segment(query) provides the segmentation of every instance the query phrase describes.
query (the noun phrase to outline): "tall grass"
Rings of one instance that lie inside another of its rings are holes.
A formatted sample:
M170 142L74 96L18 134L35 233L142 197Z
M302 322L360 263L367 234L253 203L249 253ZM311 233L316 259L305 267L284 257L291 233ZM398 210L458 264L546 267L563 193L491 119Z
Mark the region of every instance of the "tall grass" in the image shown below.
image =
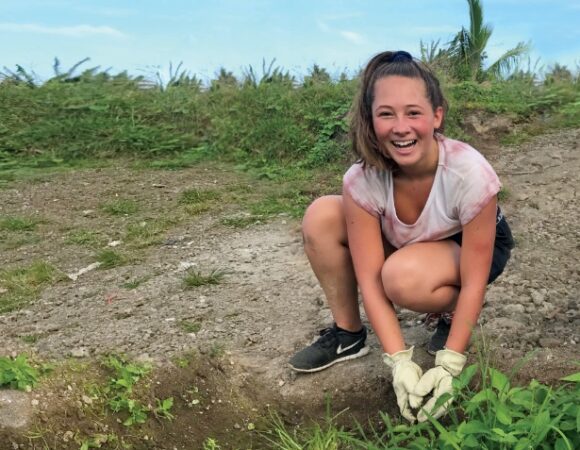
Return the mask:
M318 67L300 84L280 70L269 67L261 80L251 71L244 79L238 80L226 71L206 89L197 81L176 81L162 88L144 84L142 79L125 76L112 77L94 73L64 81L58 77L39 86L6 78L0 85L0 103L4 106L0 111L0 169L14 166L14 159L34 161L41 165L57 165L67 161L116 156L151 159L177 159L176 167L209 158L233 161L253 167L295 163L306 169L335 164L344 165L348 155L347 114L358 84L358 79L333 80ZM525 123L541 117L544 127L576 126L580 110L580 82L574 76L538 84L531 76L483 83L450 81L443 77L446 92L451 104L448 120L448 135L464 137L463 117L472 110L510 116L515 123Z

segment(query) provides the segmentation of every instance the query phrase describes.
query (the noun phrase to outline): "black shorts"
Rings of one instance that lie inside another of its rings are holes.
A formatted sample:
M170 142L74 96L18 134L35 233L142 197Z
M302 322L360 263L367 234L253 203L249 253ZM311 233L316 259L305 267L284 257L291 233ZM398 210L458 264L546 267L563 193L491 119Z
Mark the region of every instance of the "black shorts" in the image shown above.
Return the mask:
M498 206L496 218L496 234L493 254L488 284L492 283L503 271L511 255L511 251L514 247L514 242L511 230L504 216L499 207ZM460 246L462 245L462 231L456 234L447 238L455 242Z

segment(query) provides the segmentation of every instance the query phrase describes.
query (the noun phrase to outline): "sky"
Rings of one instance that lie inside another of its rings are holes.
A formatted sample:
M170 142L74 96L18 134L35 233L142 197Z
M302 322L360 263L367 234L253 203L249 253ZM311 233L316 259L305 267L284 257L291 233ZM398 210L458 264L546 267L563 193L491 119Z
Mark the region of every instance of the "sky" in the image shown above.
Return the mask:
M80 67L86 69L97 66L115 73L126 70L131 74L153 77L158 71L164 79L168 77L170 64L181 67L205 81L213 79L221 67L240 75L251 66L258 74L275 59L274 65L300 79L316 63L336 77L342 72L352 75L379 51L404 49L419 56L419 43L439 40L444 45L463 26L469 25L467 0L165 0L0 0L0 71L15 69L17 64L45 79L53 75L53 58L58 57L64 70L88 56L91 60ZM534 69L547 68L557 62L577 71L580 65L580 0L482 0L485 22L493 26L493 32L487 48L490 62L520 42L529 42L532 47L528 64Z

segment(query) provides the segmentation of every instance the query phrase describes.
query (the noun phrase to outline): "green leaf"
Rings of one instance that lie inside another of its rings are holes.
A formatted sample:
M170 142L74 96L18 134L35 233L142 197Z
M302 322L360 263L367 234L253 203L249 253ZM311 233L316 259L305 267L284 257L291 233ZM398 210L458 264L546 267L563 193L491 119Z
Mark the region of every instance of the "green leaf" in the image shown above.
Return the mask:
M505 404L498 401L498 402L495 403L495 414L500 423L505 424L503 425L508 425L512 423L512 417L509 409Z
M514 450L527 450L531 448L532 448L531 441L526 437L524 437L517 441L517 443L514 448Z
M461 374L457 377L453 379L453 387L458 390L465 388L470 382L473 377L477 371L478 367L478 364L472 364L463 370Z
M486 425L480 421L476 420L472 420L468 422L464 422L460 424L457 430L459 434L467 435L476 434L489 434L489 429L488 431Z
M488 388L481 391L471 398L468 402L468 403L473 404L478 404L485 401L490 401L497 400L497 395L489 388Z
M504 374L497 370L492 368L489 368L490 375L492 387L495 388L498 392L502 392L505 390L509 389L510 384L508 378Z
M518 442L518 439L511 433L507 433L503 430L499 428L493 428L492 431L494 433L498 436L500 437L499 442L511 444L514 444Z
M512 388L508 394L508 397L513 404L525 407L528 410L532 408L534 403L533 400L533 396L532 392L523 388Z
M562 378L560 380L564 381L568 381L578 383L580 383L580 372L578 372L573 374L572 374Z

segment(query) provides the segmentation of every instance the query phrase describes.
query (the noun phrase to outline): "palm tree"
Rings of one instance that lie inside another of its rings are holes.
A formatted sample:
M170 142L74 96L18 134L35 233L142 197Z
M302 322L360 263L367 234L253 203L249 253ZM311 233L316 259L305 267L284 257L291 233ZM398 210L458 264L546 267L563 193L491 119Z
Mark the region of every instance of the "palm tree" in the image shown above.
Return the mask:
M483 17L483 9L480 0L467 0L469 8L470 20L469 31L464 26L450 42L448 51L456 69L456 76L461 79L481 80L489 76L498 77L512 70L517 64L521 57L529 51L529 44L521 42L503 54L484 71L483 64L487 56L485 50L493 30L489 24L484 24Z

